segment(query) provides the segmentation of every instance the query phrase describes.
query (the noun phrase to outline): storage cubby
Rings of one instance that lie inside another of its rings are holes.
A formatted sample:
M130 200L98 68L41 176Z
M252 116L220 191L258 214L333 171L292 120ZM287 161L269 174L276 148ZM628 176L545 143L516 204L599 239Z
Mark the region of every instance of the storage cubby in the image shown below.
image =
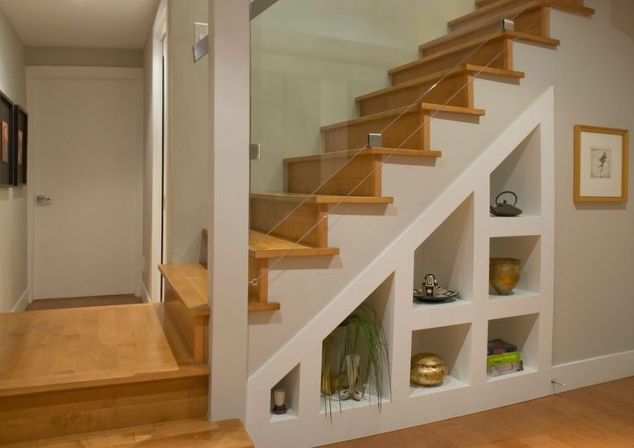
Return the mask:
M541 132L539 126L525 138L518 146L492 173L490 177L490 203L495 206L495 200L498 194L504 191L513 191L518 197L517 205L523 212L522 216L536 216L541 215Z
M279 422L294 419L298 417L299 403L300 377L300 365L298 365L293 369L280 381L271 389L271 402L270 407L272 411L274 405L273 396L273 392L278 389L283 389L285 392L285 403L287 407L287 412L284 414L274 414L271 410L271 422Z
M541 292L541 238L538 236L519 236L517 237L499 237L490 239L490 257L495 258L504 257L520 259L520 279L511 296L499 296L489 283L490 299L503 298L515 298L533 296Z
M392 342L393 305L394 275L390 275L386 280L381 283L351 315L368 316L364 308L374 313L385 337L386 347L381 351L382 367L380 374L382 384L381 403L390 402L390 384L389 359ZM374 384L367 376L369 358L367 345L363 337L359 337L356 351L360 356L360 375L359 384L363 385L364 396L359 400L339 400L337 392L333 395L329 403L325 398L322 382L322 394L321 413L327 413L331 412L334 417L338 412L366 406L377 406L379 402L379 395ZM324 372L324 363L328 362L331 377L344 378L343 365L343 355L345 351L346 332L351 331L351 327L345 328L346 321L351 317L349 316L322 342L322 379Z
M473 195L470 195L415 251L414 260L414 288L419 288L427 274L434 274L438 280L439 286L446 289L458 291L461 295L455 301L445 305L459 304L471 301L473 296L474 227L474 206ZM444 306L442 304L414 303L415 309L422 310L432 307Z
M489 377L487 381L495 381L515 376L528 374L537 371L538 367L539 343L539 314L531 314L519 316L492 320L488 322L488 341L496 339L501 339L516 346L522 357L524 370L522 371L496 377ZM486 358L482 363L486 371Z
M438 355L446 362L449 372L448 376L442 385L433 387L421 386L411 383L408 376L407 380L410 384L410 396L415 397L467 386L470 380L471 328L471 324L456 325L425 329L412 332L412 356L421 353L432 353Z

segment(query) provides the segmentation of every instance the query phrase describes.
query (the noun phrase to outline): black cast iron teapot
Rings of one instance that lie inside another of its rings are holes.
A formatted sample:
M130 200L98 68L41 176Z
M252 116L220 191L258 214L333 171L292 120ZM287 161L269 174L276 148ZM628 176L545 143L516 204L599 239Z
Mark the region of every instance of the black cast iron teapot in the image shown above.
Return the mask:
M516 207L518 199L517 195L511 191L502 191L496 198L495 203L495 207L491 206L490 209L492 214L496 216L505 217L513 217L518 216L522 214L522 210ZM508 203L506 199L502 199L504 195L509 195L513 197L513 204Z

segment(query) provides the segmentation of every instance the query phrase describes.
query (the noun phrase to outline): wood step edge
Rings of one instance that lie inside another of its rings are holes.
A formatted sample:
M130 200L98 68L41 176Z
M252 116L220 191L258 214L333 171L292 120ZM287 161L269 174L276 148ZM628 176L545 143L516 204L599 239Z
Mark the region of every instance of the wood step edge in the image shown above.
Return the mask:
M97 378L90 380L54 383L54 379L42 379L43 384L25 387L10 387L0 390L0 398L4 397L36 394L103 387L141 383L172 380L175 379L208 376L211 371L209 367L205 365L184 365L175 370L140 373L134 375L103 379Z
M560 2L556 0L535 0L522 6L527 9L538 7L547 6L568 12L585 16L589 16L594 15L596 11L592 8L573 4L568 2ZM467 14L452 20L448 21L448 27L451 29L463 23L478 19L480 17L498 8L507 4L509 5L509 9L517 9L513 7L515 0L499 0L497 1L481 7Z
M71 446L85 446L119 448L127 448L141 444L145 447L163 447L170 443L178 442L180 447L182 442L187 442L190 436L196 436L211 433L215 434L214 440L209 442L209 447L222 446L228 448L253 448L253 443L245 429L238 420L229 420L218 422L211 422L201 418L193 419L167 421L160 423L125 427L116 429L76 434L73 435L2 445L7 448L24 448L32 446L54 448L67 448ZM201 437L197 437L196 446L200 446ZM153 442L160 442L156 446Z
M250 198L255 199L284 202L302 202L306 204L326 205L347 204L391 204L395 200L391 197L363 196L323 195L314 195L298 193L252 193Z
M249 301L248 305L249 313L260 313L280 311L281 307L280 303L276 302L268 302L264 303L252 301Z
M303 163L333 159L349 159L361 156L371 156L375 155L386 156L395 156L431 158L438 158L442 157L442 151L434 150L431 151L418 149L405 149L374 147L370 147L359 150L350 150L338 151L306 156L301 156L284 159L285 164Z
M190 284L186 282L188 274L183 271L191 271L190 277L199 276L201 268L207 270L201 265L196 262L191 264L165 264L159 265L159 270L165 280L173 289L192 317L205 316L210 316L210 309L206 297L204 297Z
M295 242L271 235L266 234L258 231L250 230L250 245L249 250L250 256L260 260L265 259L315 257L334 256L339 255L339 248L333 247L320 248ZM257 239L261 240L261 244L256 242Z
M367 94L356 97L355 100L358 103L365 100L393 93L420 85L425 85L443 79L447 79L458 76L465 75L476 76L480 74L494 74L502 78L507 77L513 79L521 79L525 77L525 73L520 71L508 70L471 64L465 64L446 70L440 71L435 73L401 83Z
M427 63L434 60L445 57L453 53L465 50L484 44L498 40L510 39L539 44L545 46L556 47L560 45L560 41L556 39L542 37L527 33L512 31L497 31L497 32L471 40L447 49L388 70L388 74L392 75Z
M401 115L408 115L418 113L426 113L443 112L468 116L481 116L485 115L484 109L439 104L423 102L373 114L370 114L350 120L321 127L322 132L345 127L351 126L384 118L397 117Z

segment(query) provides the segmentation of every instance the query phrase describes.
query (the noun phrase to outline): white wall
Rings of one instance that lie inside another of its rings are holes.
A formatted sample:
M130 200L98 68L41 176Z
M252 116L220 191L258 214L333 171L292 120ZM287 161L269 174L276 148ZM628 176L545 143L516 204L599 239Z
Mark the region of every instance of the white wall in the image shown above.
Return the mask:
M199 261L202 228L206 225L208 213L208 124L209 120L208 107L208 64L206 59L194 64L192 50L194 35L194 22L207 22L207 0L174 1L170 0L168 4L169 66L169 120L170 135L169 139L168 174L167 261L173 263L190 263Z
M479 125L436 120L432 124L432 147L445 152L434 168L394 160L384 166L384 194L394 195L397 202L383 213L367 208L340 207L330 218L330 243L342 248L342 256L330 261L283 261L272 268L270 295L282 303L282 312L269 317L252 317L250 331L250 369L251 373L311 319L340 291L401 231L445 189L508 124L550 85L554 85L556 94L556 242L554 341L554 364L634 349L634 281L631 275L631 262L634 251L634 213L631 205L619 207L575 207L572 201L572 140L574 123L634 129L634 91L631 86L631 74L634 69L634 43L624 24L633 22L632 8L620 1L588 0L586 4L597 9L597 15L589 19L554 11L552 21L553 37L562 39L562 45L555 51L522 44L515 45L516 69L526 71L527 77L520 86L478 80L476 87L476 104L488 111ZM277 38L277 31L261 31L260 41L273 40L290 54L277 59L291 63L274 65L274 57L284 52L278 48L275 55L254 62L256 73L253 79L266 79L260 84L271 91L255 93L254 110L261 113L254 121L254 140L264 143L264 151L272 147L293 148L292 155L317 151L319 147L318 126L352 116L353 97L361 92L345 86L356 84L360 70L345 70L350 36L342 39L335 24L346 21L344 11L315 11L309 16L317 28L329 17L336 17L331 26L319 28L336 41L319 59L312 53L305 57L305 65L293 64L291 60L304 57L305 48L298 47L303 40L315 42L314 37L296 33L292 39ZM264 173L257 182L261 189L280 190L281 163L278 155L276 173ZM441 27L437 27L411 44L410 58L414 57L417 44L442 34ZM391 49L376 48L376 59L382 59ZM323 85L340 87L325 95L321 91ZM299 112L318 110L319 117L308 116ZM277 7L293 3L281 2L262 16L274 13ZM316 72L311 81L305 73L312 68ZM409 23L424 22L423 13ZM470 1L464 1L465 12L474 6ZM452 10L447 13L449 19L461 15ZM376 29L393 29L388 25L375 24ZM377 76L377 88L386 86L385 73L381 85ZM305 22L294 31L312 28ZM258 131L256 121L267 125ZM331 71L316 70L328 66L329 58ZM343 106L334 107L332 97ZM344 101L348 106L348 116L344 112ZM599 288L593 281L597 278L601 279Z
M78 48L56 47L27 47L25 50L26 65L69 66L129 67L132 68L139 68L143 66L143 52L139 50L113 49L107 48Z
M27 286L27 273L26 258L27 254L26 231L26 186L16 188L0 188L0 312L7 312L12 310L16 305L19 299L24 296ZM17 34L0 11L0 89L15 102L25 105L26 101L25 57L24 48Z

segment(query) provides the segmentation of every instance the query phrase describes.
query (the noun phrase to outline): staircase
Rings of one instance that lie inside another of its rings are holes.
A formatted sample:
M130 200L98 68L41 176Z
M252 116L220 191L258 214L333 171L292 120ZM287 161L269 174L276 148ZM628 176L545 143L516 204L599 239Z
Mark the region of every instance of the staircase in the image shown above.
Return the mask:
M328 244L328 222L329 210L340 205L384 207L394 202L396 198L382 196L382 163L389 159L426 159L433 161L443 156L441 151L432 150L430 140L432 119L478 122L485 112L474 104L474 78L484 78L509 83L516 83L525 77L525 73L514 70L513 45L516 41L553 49L559 45L559 41L550 37L550 10L555 9L583 16L593 16L594 10L583 5L583 0L477 0L474 12L449 22L447 35L419 46L420 59L389 70L390 87L355 98L360 117L351 120L322 127L324 154L284 159L286 192L273 194L251 194L251 225L249 275L250 284L249 303L268 303L268 273L270 260L294 257L332 257L339 254L339 249ZM372 133L382 133L383 147L368 147L368 136ZM509 31L501 29L504 18L514 18L514 29Z

